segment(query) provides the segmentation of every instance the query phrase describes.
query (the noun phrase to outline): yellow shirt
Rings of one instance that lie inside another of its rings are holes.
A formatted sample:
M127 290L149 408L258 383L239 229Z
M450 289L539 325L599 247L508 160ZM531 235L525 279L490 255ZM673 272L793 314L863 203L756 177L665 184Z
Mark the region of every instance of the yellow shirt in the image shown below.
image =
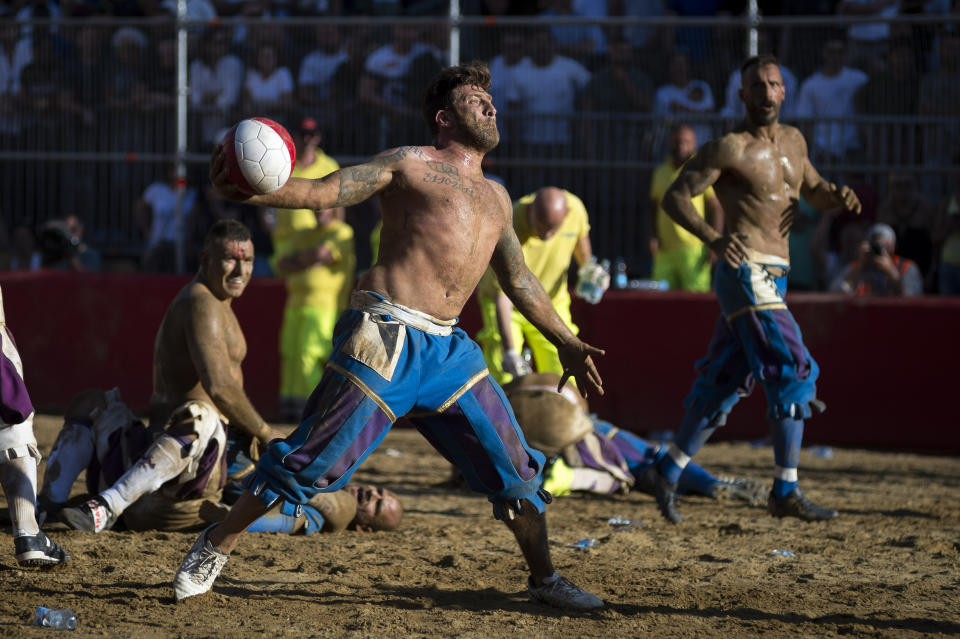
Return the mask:
M521 245L526 264L541 283L555 307L559 308L570 305L569 287L567 277L575 247L580 239L588 236L590 228L587 212L582 201L571 193L564 191L567 202L568 212L557 232L545 241L534 235L529 222L529 208L535 198L535 194L525 195L514 204L513 215L513 225ZM478 287L478 296L492 299L500 289L493 272L489 267Z
M650 198L657 203L656 220L656 228L660 250L665 250L702 245L701 241L695 236L679 225L670 218L660 205L663 197L670 186L679 174L683 167L675 168L669 158L655 169L651 180L650 193ZM703 194L694 197L690 200L701 218L705 218L705 199L716 197L713 188L709 187Z
M314 211L307 209L276 209L276 221L272 236L276 253L282 254L289 253L290 249L284 245L294 233L301 230L315 228L317 224ZM291 177L314 179L319 179L339 169L339 165L336 161L321 150L317 149L317 155L315 160L311 165L304 167L298 164L291 173Z
M354 246L354 233L352 227L336 218L326 226L296 232L288 242L286 252L275 252L275 260L293 252L302 251L322 245L328 246L333 254L334 261L326 265L316 265L294 273L284 274L287 291L287 307L312 306L326 308L335 308L340 312L347 307L355 273L356 261Z

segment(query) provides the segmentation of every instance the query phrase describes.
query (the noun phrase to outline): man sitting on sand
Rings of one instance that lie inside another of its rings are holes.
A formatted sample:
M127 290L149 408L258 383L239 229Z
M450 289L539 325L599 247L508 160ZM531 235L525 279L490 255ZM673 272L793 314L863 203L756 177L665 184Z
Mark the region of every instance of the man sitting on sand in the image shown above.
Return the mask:
M175 297L164 316L154 344L153 387L149 408L149 426L145 428L121 400L118 389L81 391L68 406L63 427L51 453L39 502L48 517L58 513L63 521L75 529L96 533L112 527L122 515L127 527L134 530L158 529L179 530L200 526L199 507L207 499L218 500L227 479L227 424L260 448L278 435L261 417L244 393L241 365L248 347L230 303L242 295L252 275L254 252L249 230L239 222L227 220L216 223L205 238L198 274ZM64 507L76 478L86 469L88 490L96 496L78 507Z

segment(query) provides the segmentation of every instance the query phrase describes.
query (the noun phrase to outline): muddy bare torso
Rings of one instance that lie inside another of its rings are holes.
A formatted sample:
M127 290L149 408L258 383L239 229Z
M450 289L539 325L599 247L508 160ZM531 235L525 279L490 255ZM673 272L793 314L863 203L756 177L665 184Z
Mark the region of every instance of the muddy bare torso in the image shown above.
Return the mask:
M755 136L748 131L735 130L718 141L726 160L714 189L723 207L727 232L746 235L744 242L748 248L761 253L775 255L789 259L789 235L797 210L800 190L807 160L806 144L800 132L793 127L778 125L772 140Z
M225 362L230 374L241 388L243 382L241 365L247 350L246 342L236 317L228 301L218 300L204 284L194 280L180 291L166 312L155 339L153 366L153 391L150 399L149 416L151 426L162 427L174 409L192 399L203 400L215 405L201 383L201 371L197 370L192 351L197 349L197 340L209 339L204 335L219 336L218 343L205 345L213 349L226 349L226 356L220 360ZM196 331L197 324L206 325L210 331Z
M383 220L379 257L376 265L359 281L358 288L377 291L396 303L416 309L443 320L457 317L486 269L505 224L509 222L509 199L502 187L484 177L479 169L469 171L455 152L428 147L404 147L396 152L404 154L390 186L379 195Z

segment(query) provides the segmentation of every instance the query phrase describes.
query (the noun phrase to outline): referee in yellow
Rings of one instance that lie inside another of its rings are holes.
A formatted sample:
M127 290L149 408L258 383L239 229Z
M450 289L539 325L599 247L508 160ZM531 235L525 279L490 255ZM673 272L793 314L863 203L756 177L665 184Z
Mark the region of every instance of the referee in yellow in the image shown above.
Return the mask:
M334 325L341 311L346 308L356 269L353 229L343 221L344 209L339 208L322 211L277 209L273 234L274 252L271 262L274 272L284 278L287 294L280 336L281 369L280 374L280 408L283 419L290 421L298 420L303 407L321 377L323 367L330 354ZM339 164L319 148L320 134L315 119L307 117L303 119L292 135L297 151L298 162L291 176L317 179L339 169Z
M527 265L542 284L555 309L574 334L579 331L572 319L570 309L571 300L568 283L568 273L572 257L582 267L589 264L596 269L602 269L592 259L588 215L583 203L576 195L557 187L546 186L515 201L513 212L513 222ZM501 384L508 383L514 376L530 372L529 367L519 353L524 342L531 349L537 372L563 373L556 349L537 329L518 312L499 288L493 273L489 268L476 289L484 327L476 337L483 350L491 375Z
M670 156L654 170L650 184L651 211L655 211L655 216L647 216L654 222L650 226L650 252L653 259L652 279L668 281L670 290L709 292L711 285L711 266L712 252L696 237L671 219L661 207L662 198L681 171L683 166L696 152L698 144L694 128L685 124L678 124L671 131L669 140ZM700 216L705 218L712 227L722 234L722 208L713 188L709 187L703 194L693 197L691 201Z

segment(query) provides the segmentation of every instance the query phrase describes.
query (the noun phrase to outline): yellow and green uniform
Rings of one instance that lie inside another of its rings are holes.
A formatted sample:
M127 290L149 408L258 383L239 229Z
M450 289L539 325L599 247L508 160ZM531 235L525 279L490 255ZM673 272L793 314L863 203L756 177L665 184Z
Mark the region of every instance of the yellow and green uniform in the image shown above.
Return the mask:
M671 290L680 290L706 292L710 290L710 261L709 250L698 238L675 222L669 217L660 204L665 193L681 171L682 167L675 167L669 158L655 169L651 180L650 197L657 205L655 225L659 244L659 249L653 260L652 279L667 281ZM706 199L716 197L711 186L703 194L695 196L691 200L693 206L699 215L704 219Z
M556 312L576 335L578 329L572 320L570 309L571 301L567 276L574 250L580 239L588 236L590 228L586 210L579 197L565 191L568 213L556 233L546 240L542 240L534 234L529 222L529 208L535 198L535 194L529 194L519 199L514 205L513 214L514 229L521 244L526 264L542 284ZM495 300L500 288L493 272L489 268L476 288L483 324L476 338L482 348L491 375L501 384L510 382L513 377L503 371L503 351L496 318ZM537 371L563 374L556 348L516 309L512 313L510 330L517 350L524 342L531 349Z
M281 370L280 381L280 397L306 400L321 377L323 365L329 356L334 325L338 315L346 306L355 271L355 257L352 228L337 220L322 229L317 228L316 213L310 209L276 209L276 221L273 233L274 252L271 262L274 272L285 279L287 296L280 336ZM330 265L312 267L299 272L285 273L278 266L279 259L292 253L315 247L323 243L329 245L336 258ZM339 169L339 163L318 149L315 161L308 166L297 165L290 176L311 179L319 179Z
M305 399L312 393L322 374L322 369L331 352L334 327L340 313L347 308L353 283L356 265L353 228L335 218L327 226L297 232L285 244L282 250L275 253L273 268L286 278L287 297L280 337L281 366L280 385L280 397ZM333 263L318 265L296 272L284 274L277 264L283 256L321 246L328 246L334 257Z

